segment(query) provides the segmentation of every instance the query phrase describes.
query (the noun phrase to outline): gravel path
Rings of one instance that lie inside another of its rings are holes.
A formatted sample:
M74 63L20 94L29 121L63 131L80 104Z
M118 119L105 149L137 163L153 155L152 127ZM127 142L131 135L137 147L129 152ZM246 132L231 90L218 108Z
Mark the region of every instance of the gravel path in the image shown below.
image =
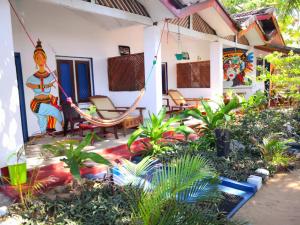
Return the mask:
M275 175L275 177L270 179L254 197L245 205L239 211L234 218L245 220L249 222L253 225L300 225L300 168L290 173L284 173Z

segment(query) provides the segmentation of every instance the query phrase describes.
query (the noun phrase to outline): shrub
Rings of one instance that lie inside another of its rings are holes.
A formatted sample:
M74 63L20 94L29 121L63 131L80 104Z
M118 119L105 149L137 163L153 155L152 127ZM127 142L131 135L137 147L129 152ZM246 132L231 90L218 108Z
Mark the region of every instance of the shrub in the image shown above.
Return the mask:
M149 143L144 143L146 150L146 154L151 155L155 155L168 149L163 145L162 141L164 133L170 131L174 131L179 133L183 133L186 137L190 134L194 132L192 129L186 126L182 125L178 127L172 127L173 123L180 122L180 117L173 117L166 119L166 109L164 106L157 115L153 114L149 114L149 119L145 119L144 124L141 124L137 130L133 132L129 139L127 144L129 149L135 140L140 137L145 138L149 138Z
M78 180L81 178L80 173L80 169L83 165L83 163L89 160L91 160L97 163L107 165L111 165L111 163L106 159L97 153L84 151L83 149L90 144L92 139L94 138L94 133L90 133L86 135L86 136L81 142L72 140L60 141L53 144L49 144L43 145L43 148L49 151L53 154L57 156L62 156L60 155L66 156L60 161L63 161L67 166L70 170L71 173L73 177L74 178Z
M69 200L51 200L43 196L33 200L32 201L27 210L20 210L19 205L16 204L11 207L10 212L13 214L20 214L26 222L23 224L33 224L46 225L50 224L63 225L67 224L86 225L96 224L103 225L111 225L115 224L122 225L126 225L130 224L131 218L131 210L129 203L131 200L131 196L127 193L131 193L133 188L126 187L124 191L122 187L112 186L106 182L89 182L84 185L83 190L79 196L75 196Z

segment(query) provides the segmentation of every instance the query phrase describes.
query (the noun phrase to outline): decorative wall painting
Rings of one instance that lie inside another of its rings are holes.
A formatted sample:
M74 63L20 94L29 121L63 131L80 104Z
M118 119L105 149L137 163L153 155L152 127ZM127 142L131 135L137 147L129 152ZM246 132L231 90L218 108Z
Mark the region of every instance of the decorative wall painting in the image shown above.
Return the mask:
M249 86L253 83L251 79L248 75L253 71L253 61L254 53L252 52L247 52L247 50L233 48L223 49L223 58L224 80L224 87L248 86Z
M57 103L58 98L52 95L51 94L51 88L54 84L56 80L53 73L48 72L45 68L46 64L47 56L45 52L42 47L40 39L38 40L33 56L35 62L38 69L34 74L29 77L26 83L27 87L33 90L34 96L30 104L31 111L36 115L41 134L50 133L55 131L56 123L58 120L63 125L63 118L61 113L60 108Z

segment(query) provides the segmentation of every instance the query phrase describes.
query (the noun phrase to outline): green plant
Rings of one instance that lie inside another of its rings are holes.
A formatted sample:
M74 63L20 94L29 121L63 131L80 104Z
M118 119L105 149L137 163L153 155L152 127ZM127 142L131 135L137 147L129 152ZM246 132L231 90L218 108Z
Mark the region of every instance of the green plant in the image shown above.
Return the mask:
M291 51L288 55L279 52L275 52L266 56L265 59L272 64L275 65L275 71L269 72L265 74L261 78L261 80L269 80L272 84L272 97L280 98L298 100L299 102L300 96L299 90L300 80L300 65L299 61L300 59L300 55L296 54Z
M286 142L284 141L278 140L278 138L273 137L269 137L267 138L263 138L262 144L259 144L258 146L264 158L270 165L275 166L281 166L285 167L288 166L289 162L291 161L291 157L287 156L285 152L287 148Z
M134 211L134 220L135 224L154 225L160 224L165 225L170 224L197 224L199 221L199 215L195 215L191 213L182 214L184 211L184 204L190 196L198 196L198 200L203 199L208 199L210 195L216 191L217 185L212 185L217 182L217 177L213 169L208 165L208 161L198 156L192 156L186 155L178 159L171 161L168 165L164 165L158 170L154 172L151 181L151 185L144 187L144 191L139 197L137 207L133 209ZM138 167L136 165L136 169L132 170L132 164L128 169L128 165L125 165L125 171L127 168L129 173L134 173L132 175L143 174L144 168L151 169L153 161L149 160L142 161L143 167ZM137 172L137 168L142 170ZM180 219L183 222L179 223Z
M92 116L96 115L97 113L97 109L95 105L90 105L87 111L87 115L88 114Z
M149 114L149 119L145 119L144 123L140 125L138 129L132 133L128 140L127 144L129 149L135 140L140 137L145 138L149 138L149 144L144 142L147 149L147 154L154 155L158 153L166 150L165 145L164 147L162 142L164 133L171 131L182 133L187 137L190 134L194 132L191 128L187 127L188 126L181 125L176 128L172 126L173 123L180 122L180 117L173 117L166 119L166 109L164 106L160 111L157 116L154 114Z
M15 204L10 206L10 213L14 215L16 214L21 216L23 220L21 224L32 225L34 224L45 225L53 224L58 225L90 225L94 224L101 225L127 225L131 224L131 218L132 210L129 203L132 198L132 193L138 193L140 190L128 186L124 187L114 186L112 187L110 182L106 181L86 181L82 188L81 195L75 195L71 198L67 200L63 199L50 199L47 197L47 193L39 196L31 200L28 204L28 208L24 209L20 208L20 204Z
M193 156L200 156L210 161L212 167L216 169L217 173L228 178L240 181L245 181L249 175L253 174L257 168L266 167L266 163L262 160L259 151L256 146L252 145L246 145L244 150L235 151L231 151L228 157L218 157L216 153L215 147L208 147L204 145L201 145L202 141L199 144L197 139L196 141L175 143L176 144L170 144L170 151L164 152L158 155L158 159L163 163L168 163L173 160L181 157L186 154L189 154ZM207 138L202 137L204 141Z
M83 150L86 146L90 144L92 139L94 138L94 133L90 133L86 135L86 136L81 142L73 140L68 140L51 144L43 145L43 148L46 149L54 154L59 156L63 155L66 157L60 160L64 162L65 162L71 173L74 178L79 180L81 178L80 173L80 169L83 165L84 161L91 160L97 163L106 165L110 165L110 162L99 154L92 152L87 152Z
M201 101L201 103L204 109L204 113L202 112L198 109L194 109L188 110L184 112L184 115L189 116L191 116L197 119L199 119L203 121L205 126L204 129L211 131L215 130L218 127L224 124L226 125L227 123L231 118L230 112L240 106L238 97L233 97L235 98L231 99L227 105L221 104L219 106L217 110L213 110L213 108L207 102L203 101Z
M182 112L184 116L187 117L191 116L195 118L203 121L204 125L200 131L204 131L206 135L207 138L210 139L212 144L215 142L214 134L214 130L219 127L224 126L226 127L229 121L232 120L233 114L231 114L231 111L238 108L240 105L238 97L234 96L226 105L224 104L220 104L216 110L212 110L214 109L206 102L204 101L200 101L204 109L204 113L202 112L198 109L193 109Z
M265 93L261 91L257 91L256 93L250 96L248 100L244 100L241 104L242 105L242 109L246 112L256 111L263 106L264 106L268 103L268 99Z
M40 168L36 168L32 169L31 175L27 178L26 164L25 163L27 162L24 162L25 158L25 147L24 145L15 153L11 154L8 158L9 162L12 158L16 158L16 165L13 175L15 175L14 179L16 183L14 187L18 194L18 196L20 200L20 204L24 210L25 209L28 208L28 204L36 193L40 192L44 188L44 184L40 181L38 179L39 172ZM16 167L21 164L25 164L25 168L24 166L25 171L20 171L20 167ZM21 172L25 172L26 179L24 181L24 177L19 173ZM1 178L4 179L7 183L11 181L5 178Z

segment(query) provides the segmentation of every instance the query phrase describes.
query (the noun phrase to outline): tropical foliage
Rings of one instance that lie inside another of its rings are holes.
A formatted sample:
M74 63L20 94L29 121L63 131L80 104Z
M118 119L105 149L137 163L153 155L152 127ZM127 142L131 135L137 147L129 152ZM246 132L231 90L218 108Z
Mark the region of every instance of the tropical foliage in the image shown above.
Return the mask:
M140 196L138 196L138 203L137 208L134 208L134 223L139 224L151 225L184 224L201 224L199 220L199 215L189 213L185 215L181 214L183 210L184 203L191 200L196 202L202 199L207 199L209 195L216 192L216 185L217 177L213 169L209 166L208 161L198 156L192 156L186 155L172 161L167 165L163 165L158 169L153 172L154 162L148 158L142 160L139 164L135 165L127 161L121 167L121 176L125 176L125 181L129 176L132 184L137 184L140 188L142 183L144 190ZM147 185L147 177L145 177L145 173L152 173L151 185ZM141 183L141 176L144 176L144 182ZM131 177L137 177L134 179Z
M300 6L300 0L254 0L250 1L246 0L221 0L227 10L231 13L238 13L261 8L265 7L274 6L277 10L277 17L281 32L282 32L285 40L287 44L292 46L299 47L300 42L299 41L300 34L299 29L300 25L299 22L300 16L299 12Z
M275 137L265 137L267 138L263 138L262 144L258 145L263 156L266 161L273 166L280 166L287 167L289 163L292 159L291 157L287 155L286 150L289 147L286 145L286 141L282 141Z
M250 112L254 110L254 111L258 110L262 107L266 106L268 103L268 99L266 93L265 93L261 91L257 91L257 92L249 97L248 100L246 100L244 99L241 104L242 105L242 109L246 112Z
M146 154L154 155L162 151L166 150L161 141L162 141L164 133L172 131L179 133L183 133L186 137L190 134L194 132L191 128L183 125L177 126L179 127L174 127L174 123L180 123L180 118L176 116L166 119L166 108L163 107L157 115L153 114L154 113L150 114L148 119L145 119L144 123L140 125L138 129L134 131L128 140L127 144L129 149L134 141L139 137L144 138L149 138L149 144L144 142L147 150Z
M299 88L300 84L300 55L291 52L287 55L283 55L282 53L275 52L270 54L265 57L266 60L275 66L275 70L272 74L270 73L266 73L265 76L262 76L261 79L266 80L270 80L272 84L272 89L274 92L272 97L276 97L276 95L280 95L285 98L291 98L299 100L300 98Z
M127 193L138 192L138 190L136 190L131 187L124 187L112 186L107 182L98 182L90 181L85 183L80 195L74 196L68 200L62 199L58 199L52 200L43 195L37 198L31 200L28 204L28 208L25 210L18 204L11 206L10 211L11 214L16 214L21 215L24 221L22 224L30 225L34 224L45 225L53 224L58 225L89 225L93 224L102 225L127 225L131 224L131 217L132 211L129 204L132 195Z
M110 165L110 162L97 153L84 151L84 148L89 145L94 137L94 133L90 133L86 135L86 136L81 142L74 140L69 140L57 142L53 144L48 144L43 146L44 149L46 149L56 156L62 156L60 155L66 156L60 161L63 161L67 166L70 170L71 173L75 179L79 179L81 178L80 173L80 169L87 160L91 160L97 163L106 165Z
M186 117L191 116L195 118L203 121L204 125L203 129L208 133L212 134L214 130L219 127L224 125L226 126L228 122L232 119L232 114L230 114L232 110L237 109L240 105L238 97L234 96L226 105L224 104L220 104L216 110L215 110L210 106L208 102L204 101L201 101L204 111L204 113L200 111L200 110L196 108L194 109L188 110L183 113Z

